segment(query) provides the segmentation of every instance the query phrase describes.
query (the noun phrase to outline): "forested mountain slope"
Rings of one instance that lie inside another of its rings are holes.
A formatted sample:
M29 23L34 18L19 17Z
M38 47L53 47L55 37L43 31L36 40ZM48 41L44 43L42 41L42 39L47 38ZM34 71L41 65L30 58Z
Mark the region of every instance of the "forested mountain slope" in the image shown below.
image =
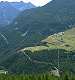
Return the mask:
M48 71L55 67L58 67L57 63L58 61L58 50L60 53L60 69L62 70L66 70L75 71L74 66L75 66L74 61L75 61L74 57L75 49L74 45L75 41L74 33L75 29L75 11L74 7L75 5L75 1L69 0L54 0L52 1L46 5L40 8L39 6L39 8L27 10L22 12L11 24L7 26L7 28L1 30L1 34L2 34L6 37L4 38L5 39L1 38L1 43L2 45L0 49L1 52L0 57L1 57L0 64L5 67L5 68L9 70L9 72L19 73L24 71L25 72L29 73L30 72L41 72ZM69 58L67 58L67 53L69 54ZM66 31L69 29L70 29L70 31ZM74 29L71 29L72 28ZM67 32L64 32L65 31Z

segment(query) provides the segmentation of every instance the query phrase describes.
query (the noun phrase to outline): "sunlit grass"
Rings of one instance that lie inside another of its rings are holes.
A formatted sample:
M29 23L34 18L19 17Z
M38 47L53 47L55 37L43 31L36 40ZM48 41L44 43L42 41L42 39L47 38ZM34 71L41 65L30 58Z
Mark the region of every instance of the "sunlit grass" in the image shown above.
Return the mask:
M31 47L27 47L21 50L22 51L30 51L34 53L34 52L39 51L47 50L56 49L63 49L69 51L74 51L75 49L75 37L74 32L75 34L75 28L71 29L67 31L66 30L62 36L60 35L59 33L52 35L49 36L45 39L41 41L42 43L45 42L47 43L44 45L37 46ZM61 36L62 38L62 39L61 41Z
M45 46L37 46L33 47L28 47L21 50L21 51L25 51L26 50L27 51L28 50L32 52L40 51L44 50L48 50L49 48Z

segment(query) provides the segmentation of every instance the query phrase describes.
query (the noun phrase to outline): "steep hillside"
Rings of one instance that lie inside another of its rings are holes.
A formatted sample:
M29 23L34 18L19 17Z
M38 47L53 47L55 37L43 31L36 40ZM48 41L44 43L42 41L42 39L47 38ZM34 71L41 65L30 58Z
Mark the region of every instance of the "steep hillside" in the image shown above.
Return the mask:
M51 35L47 38L43 40L38 44L34 45L36 46L30 47L26 47L22 49L14 50L15 49L6 52L3 54L7 54L4 56L6 57L2 56L2 54L0 59L3 61L0 61L1 66L5 66L3 67L8 70L10 72L16 73L20 73L25 72L25 73L42 72L50 71L52 69L56 69L56 68L61 70L62 71L67 70L71 72L75 73L75 48L74 43L75 45L75 37L74 32L75 34L75 28L71 29L67 31L58 33L57 34ZM58 64L58 60L59 62L59 67ZM59 58L58 56L59 54ZM4 57L4 59L2 58Z
M74 7L75 2L70 0L66 0L65 2L60 0L61 1L57 0L54 0L52 1L43 7L35 9L28 10L23 12L16 20L18 22L17 26L24 29L25 28L29 27L28 26L32 29L30 30L34 30L38 32L38 31L42 34L48 35L46 34L57 32L61 30L59 29L63 30L69 27L69 25L73 25L74 23L75 18L74 15L75 12ZM14 24L13 26L15 26ZM25 15L26 14L28 15Z
M52 1L43 7L29 10L27 10L23 12L14 20L12 24L10 24L7 30L3 32L9 37L9 41L11 40L10 44L11 43L16 44L16 42L18 42L19 40L19 42L24 39L25 39L25 42L23 43L34 43L34 44L38 42L46 37L51 34L57 33L68 29L72 27L74 27L75 23L75 11L74 7L75 5L75 1L68 0L64 1L65 0L61 1L62 0L58 1L60 0L54 0ZM12 37L11 39L11 35L13 35ZM15 37L17 36L18 38Z
M54 68L58 68L61 70L68 70L74 72L75 72L75 67L74 69L75 63L75 57L74 52L75 54L75 48L74 46L75 42L75 38L74 33L75 29L74 28L73 29L69 31L67 31L65 30L72 29L70 28L75 27L75 11L74 7L75 5L75 1L69 0L54 0L52 1L46 5L40 8L40 7L35 9L27 10L23 12L5 29L1 30L1 34L5 36L1 38L2 43L1 41L2 46L0 49L1 54L0 55L0 63L1 67L3 66L10 72L18 73L23 72L23 71L27 73L32 72L40 72L49 71ZM60 58L59 66L58 65L58 58ZM60 56L58 56L58 53L60 53Z
M0 26L3 26L10 23L19 13L19 10L18 10L10 5L8 2L0 2Z
M6 2L1 1L0 4L0 26L4 26L9 24L11 22L17 17L15 16L18 16L20 12L22 12L24 10L32 8L36 8L35 7L34 5L30 3L18 2L10 2L4 1Z
M41 64L46 66L47 67L46 71L47 69L50 70L52 68L56 67L61 70L64 71L65 69L70 71L75 72L74 65L75 67L74 61L75 63L75 44L74 46L75 42L75 34L74 36L75 32L75 28L68 30L64 32L56 33L58 34L51 35L47 38L41 41L40 44L37 45L33 47L27 47L18 51L20 53L25 55L29 60L30 61L36 64L39 64L40 67ZM59 61L59 68L58 65L58 59ZM48 68L47 66L48 64Z

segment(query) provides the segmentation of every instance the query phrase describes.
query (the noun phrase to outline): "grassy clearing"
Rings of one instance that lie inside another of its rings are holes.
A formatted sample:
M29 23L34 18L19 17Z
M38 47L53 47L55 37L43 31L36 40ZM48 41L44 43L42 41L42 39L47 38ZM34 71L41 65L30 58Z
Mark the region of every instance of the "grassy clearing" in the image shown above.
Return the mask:
M21 50L22 51L28 50L32 52L41 51L45 50L58 49L56 48L61 49L63 49L69 51L74 51L75 49L75 28L74 28L72 29L71 29L67 31L65 31L61 36L61 33L59 33L52 35L41 41L42 43L42 44L46 42L46 44L44 46L40 45L41 46L28 47Z
M51 50L52 47L52 49L55 48L64 49L70 51L74 51L75 49L75 34L74 36L75 32L75 28L72 29L65 32L64 33L63 35L59 35L61 34L59 33L55 35L50 36L47 38L41 41L43 42L47 42L47 44Z
M44 46L36 46L34 47L28 47L21 50L22 51L27 51L28 50L32 52L40 51L50 49L48 47Z

